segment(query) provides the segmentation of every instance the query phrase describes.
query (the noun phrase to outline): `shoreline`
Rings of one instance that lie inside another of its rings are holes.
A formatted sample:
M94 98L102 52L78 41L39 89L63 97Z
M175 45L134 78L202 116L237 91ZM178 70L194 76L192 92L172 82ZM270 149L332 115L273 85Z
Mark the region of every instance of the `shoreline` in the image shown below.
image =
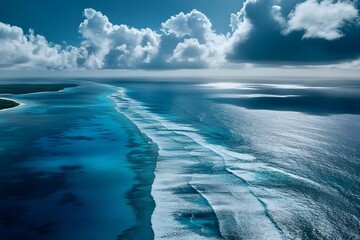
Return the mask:
M3 111L17 108L25 105L25 104L16 100L11 98L3 97L1 95L7 96L20 95L37 94L57 92L61 92L79 86L79 84L0 84L0 85L6 89L0 89L0 111Z
M0 111L10 110L13 109L26 105L26 104L13 99L2 97L0 97ZM1 101L5 101L10 103L9 104L15 104L17 105L6 107L2 107L1 105Z
M63 84L55 83L47 84L43 83L35 84L23 84L17 83L19 84L0 84L1 88L0 90L0 94L14 94L12 95L29 94L39 93L50 92L57 92L70 88L78 87L80 85L78 84Z

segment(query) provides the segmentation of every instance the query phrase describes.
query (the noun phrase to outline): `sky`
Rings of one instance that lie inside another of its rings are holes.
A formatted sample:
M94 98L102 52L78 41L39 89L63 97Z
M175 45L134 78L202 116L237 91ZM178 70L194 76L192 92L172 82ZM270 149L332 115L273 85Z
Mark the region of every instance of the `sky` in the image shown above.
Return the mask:
M360 0L185 0L124 0L120 1L110 0L48 1L42 0L32 1L24 0L10 1L0 0L0 70L97 70L108 69L155 70L190 69L218 69L259 67L270 66L275 68L282 67L315 68L320 67L346 69L360 69Z

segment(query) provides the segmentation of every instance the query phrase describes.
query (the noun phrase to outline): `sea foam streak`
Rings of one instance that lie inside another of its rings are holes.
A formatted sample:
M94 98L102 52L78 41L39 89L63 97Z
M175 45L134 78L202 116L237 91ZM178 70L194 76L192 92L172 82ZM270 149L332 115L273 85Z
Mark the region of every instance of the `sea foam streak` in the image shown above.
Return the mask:
M117 104L117 110L131 120L140 130L144 134L158 145L159 151L155 173L155 177L151 193L157 205L151 218L155 239L272 239L283 239L282 232L270 216L260 198L252 191L249 183L238 175L233 174L232 169L242 163L246 165L251 163L255 158L250 155L238 153L217 145L210 144L192 127L172 122L151 112L139 102L128 97L124 89L119 89L112 97ZM216 215L215 219L211 220L211 214ZM211 228L218 228L219 232L211 230Z

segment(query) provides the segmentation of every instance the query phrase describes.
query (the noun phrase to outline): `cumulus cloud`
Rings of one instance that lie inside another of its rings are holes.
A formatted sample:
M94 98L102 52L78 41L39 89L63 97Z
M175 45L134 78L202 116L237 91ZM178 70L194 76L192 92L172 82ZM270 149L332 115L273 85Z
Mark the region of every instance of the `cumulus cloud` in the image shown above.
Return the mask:
M219 67L232 62L272 62L288 63L295 62L339 62L360 58L360 46L357 42L360 38L358 11L360 1L310 0L286 0L245 0L239 12L231 14L230 18L229 31L225 34L220 34L215 31L209 18L201 12L195 9L187 13L181 12L164 21L157 31L149 28L139 29L122 24L118 25L113 23L102 13L90 8L84 10L84 20L79 26L79 34L83 37L79 46L62 46L48 42L44 36L36 35L31 29L28 34L18 27L0 23L0 68L19 68L85 69L190 68L198 68Z
M246 0L243 6L239 12L231 14L230 19L230 25L232 32L233 33L229 34L230 44L236 43L240 43L244 41L248 38L253 26L250 20L247 16L246 12L246 8L249 4L256 3L256 0Z
M182 12L174 16L173 16L162 24L162 31L167 34L174 34L177 38L188 37L193 37L197 39L202 43L213 39L219 36L213 32L215 31L212 28L212 24L208 17L199 11L195 9L190 12L186 14Z
M79 31L84 38L84 40L81 44L80 59L82 59L81 64L87 68L95 69L102 68L137 68L150 63L150 61L157 55L161 39L160 35L148 28L142 29L131 28L125 25L116 25L111 23L106 16L100 12L93 9L85 9L84 14L86 19L80 24Z
M44 36L39 35L35 35L32 29L26 35L21 28L2 23L0 23L0 55L2 56L0 60L0 67L13 68L21 67L24 68L34 68L39 69L43 68L56 69L91 69L114 68L140 68L149 63L157 54L161 39L160 35L150 29L139 29L131 28L125 25L115 25L110 22L107 17L100 12L90 9L85 9L84 13L85 19L79 26L79 31L83 38L80 47L67 46L63 48L59 45L48 42Z
M344 35L341 29L347 22L355 20L358 15L357 9L349 2L344 2L338 1L334 2L331 0L324 0L320 2L317 0L309 0L296 5L295 9L290 13L287 20L282 17L280 12L282 7L275 5L273 8L274 19L284 28L283 33L288 34L294 31L305 31L303 38L322 38L328 40L338 39Z
M191 38L189 39L185 39L184 42L180 42L176 47L173 52L172 56L168 60L169 62L176 63L184 67L191 68L197 68L206 67L214 63L213 57L210 49L204 44L200 44L198 40L199 39Z
M173 35L180 39L185 39L178 43L174 50L172 55L166 61L170 63L174 62L178 63L182 63L189 67L191 62L192 67L216 67L227 63L227 55L234 49L234 45L247 40L252 28L252 24L247 17L245 9L246 5L257 0L245 0L243 7L238 13L231 14L230 19L230 23L231 31L225 35L216 33L213 28L210 19L205 15L197 10L193 10L186 14L182 12L172 17L163 23L162 24L162 31L168 35Z
M63 49L58 45L49 43L44 36L39 35L35 35L33 30L30 30L28 34L25 34L21 28L2 23L0 21L0 67L14 68L18 67L31 68L50 68L61 69L74 67L76 60L73 56L73 49L70 47Z
M206 15L195 9L186 14L182 12L174 16L173 16L162 24L162 31L167 35L173 35L180 40L173 51L172 55L166 60L169 64L174 63L179 67L179 63L185 64L188 67L198 67L219 66L225 62L226 50L226 45L228 41L228 38L222 34L218 34L213 30L211 22Z
M251 27L243 10L231 16L231 27L232 31L225 35L216 33L209 18L199 11L194 9L188 13L180 13L171 17L163 23L159 33L149 28L141 29L133 28L123 24L119 25L111 23L107 17L99 11L90 8L84 10L84 21L78 26L82 39L79 47L70 46L64 47L48 42L44 36L36 35L31 31L27 34L23 34L23 29L0 23L0 53L4 56L0 61L0 67L12 66L36 68L73 69L122 69L159 67L164 68L196 68L217 67L227 62L226 57L235 42L246 38Z
M122 69L159 67L164 68L194 68L217 67L226 63L228 53L232 50L235 43L246 40L252 27L243 8L237 13L231 15L230 22L231 31L226 34L220 34L216 33L210 20L206 15L195 9L187 13L180 12L179 14L172 16L161 24L160 33L148 28L140 29L133 28L123 24L119 25L111 23L105 15L98 11L89 8L84 10L84 21L78 26L82 39L80 47L68 46L63 48L59 45L49 43L44 36L35 35L32 31L28 34L24 34L21 28L11 26L4 24L0 25L0 53L4 56L0 61L1 66L18 66L72 69ZM254 2L256 0L246 0L244 6L250 2Z

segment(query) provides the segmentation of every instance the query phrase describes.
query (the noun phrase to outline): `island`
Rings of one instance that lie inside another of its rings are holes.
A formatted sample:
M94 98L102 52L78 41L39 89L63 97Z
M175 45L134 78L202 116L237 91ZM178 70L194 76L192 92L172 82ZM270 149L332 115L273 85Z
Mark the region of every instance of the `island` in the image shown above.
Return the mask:
M75 87L79 85L73 84L0 84L0 94L27 94L31 93L46 92L51 92L63 90L66 88ZM18 102L8 99L1 98L1 95L0 96L0 110L11 108L21 105Z
M17 102L6 99L1 99L0 97L0 110L11 108L15 107L19 105L19 103L17 103Z

